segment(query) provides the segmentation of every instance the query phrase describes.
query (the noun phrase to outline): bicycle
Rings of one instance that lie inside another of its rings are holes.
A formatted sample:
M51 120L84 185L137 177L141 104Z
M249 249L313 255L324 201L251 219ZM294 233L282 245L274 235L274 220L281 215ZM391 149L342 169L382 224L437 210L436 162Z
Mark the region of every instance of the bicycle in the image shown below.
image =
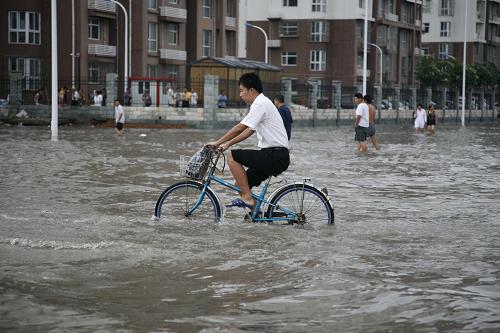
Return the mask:
M218 149L209 149L209 157L198 166L198 172L187 172L188 179L174 184L166 188L157 200L155 208L155 215L158 219L163 215L176 218L195 218L199 220L206 220L220 221L223 211L223 205L217 194L209 185L214 182L238 193L240 189L236 186L215 175L216 170L223 173L226 162L224 153ZM334 224L334 209L326 189L319 189L308 183L310 179L305 179L301 182L291 183L280 186L266 198L267 193L272 175L264 182L261 193L257 195L252 193L256 205L252 212L246 214L254 222L258 222L290 224L301 226L308 224ZM224 159L223 167L219 170L217 164L222 155Z

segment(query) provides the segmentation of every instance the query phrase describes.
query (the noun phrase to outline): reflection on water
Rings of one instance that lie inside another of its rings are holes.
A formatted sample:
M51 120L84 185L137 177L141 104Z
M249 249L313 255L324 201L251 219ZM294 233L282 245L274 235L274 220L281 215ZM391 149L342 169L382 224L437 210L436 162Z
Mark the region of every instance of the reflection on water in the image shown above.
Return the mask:
M355 153L352 130L348 127L315 130L295 129L292 144L293 165L280 180L296 181L309 176L317 187L327 187L335 203L335 225L308 230L244 223L241 210L229 209L220 224L151 220L156 198L166 186L178 180L178 155L191 155L204 143L220 135L220 131L127 129L125 137L116 138L111 129L60 128L60 141L51 143L48 129L0 126L0 168L4 176L0 179L0 330L19 332L35 331L204 332L261 331L286 332L349 332L372 331L419 332L446 331L453 332L500 331L500 232L500 166L500 127L440 128L436 136L414 135L412 129L386 126L378 131L383 150L363 156ZM215 187L225 204L235 195Z

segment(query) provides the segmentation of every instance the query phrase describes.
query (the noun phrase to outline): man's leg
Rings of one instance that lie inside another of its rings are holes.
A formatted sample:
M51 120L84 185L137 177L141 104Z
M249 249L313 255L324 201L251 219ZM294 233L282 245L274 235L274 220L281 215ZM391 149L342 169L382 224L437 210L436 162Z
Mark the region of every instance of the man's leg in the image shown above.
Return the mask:
M228 161L228 165L232 174L235 179L236 186L240 187L241 192L240 193L241 199L246 203L252 206L255 206L255 202L251 194L251 190L250 190L247 176L246 172L244 168L241 164L234 160L231 151L228 151L227 156Z

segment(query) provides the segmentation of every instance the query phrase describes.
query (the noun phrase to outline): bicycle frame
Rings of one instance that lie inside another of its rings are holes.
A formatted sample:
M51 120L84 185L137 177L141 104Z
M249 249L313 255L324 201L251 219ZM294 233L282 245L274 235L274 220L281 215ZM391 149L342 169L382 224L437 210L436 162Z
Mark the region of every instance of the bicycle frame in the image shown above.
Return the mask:
M271 178L271 175L266 181L260 194L256 195L252 192L252 197L256 200L256 205L252 213L252 220L255 222L263 222L286 221L297 220L298 213L282 207L277 207L288 216L285 217L257 217L259 211L263 203L275 207L277 206L269 202L269 200L265 198ZM239 193L240 192L240 188L228 182L221 178L214 175L214 174L218 160L222 152L217 152L217 156L206 177L203 183L203 189L197 201L192 209L188 213L189 216L199 207L203 200L207 189L212 180L221 185Z

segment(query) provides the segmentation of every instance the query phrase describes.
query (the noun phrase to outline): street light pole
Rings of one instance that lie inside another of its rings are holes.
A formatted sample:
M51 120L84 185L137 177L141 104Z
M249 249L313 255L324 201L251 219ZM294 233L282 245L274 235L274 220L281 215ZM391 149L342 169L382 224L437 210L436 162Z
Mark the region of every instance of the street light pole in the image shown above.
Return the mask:
M378 52L380 52L380 67L379 80L380 86L382 89L382 77L383 69L382 71L383 61L383 53L381 48L377 45L373 43L368 43L368 44L377 48Z
M363 96L366 95L367 89L367 59L368 37L368 0L364 0L365 9L364 26L364 41L363 62Z
M58 141L58 67L57 32L57 0L51 0L51 67L51 78L52 82L51 95L51 109L52 113L51 124L51 141Z
M125 41L124 58L124 81L125 85L124 89L126 89L129 75L128 70L128 37L129 39L128 32L128 17L127 12L125 8L122 4L115 0L107 0L119 6L122 10L124 14L125 22L125 27L124 36Z
M466 80L466 63L467 41L467 30L468 8L468 1L464 0L465 10L465 14L464 35L463 58L462 80L462 104L461 121L461 125L465 127L465 106L466 98L465 94Z
M260 27L249 23L245 23L245 26L258 29L259 30L264 34L265 42L265 63L268 63L268 38L267 34L264 29Z

